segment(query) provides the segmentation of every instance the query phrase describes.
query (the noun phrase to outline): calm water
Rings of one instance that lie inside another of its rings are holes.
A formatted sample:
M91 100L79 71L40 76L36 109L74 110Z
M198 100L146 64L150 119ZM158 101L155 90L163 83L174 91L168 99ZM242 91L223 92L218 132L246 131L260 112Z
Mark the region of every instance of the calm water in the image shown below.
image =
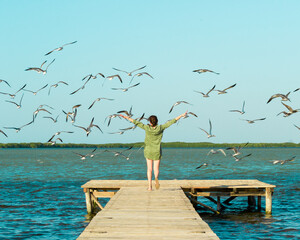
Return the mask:
M85 200L81 185L92 179L145 179L146 166L142 150L132 154L129 162L122 158L115 157L110 153L97 150L100 154L86 160L82 160L72 152L85 154L93 149L0 149L0 185L1 190L0 199L0 239L76 239L88 223L86 216ZM232 205L219 216L210 213L203 209L199 209L199 214L210 226L217 235L222 239L300 239L299 228L299 197L300 149L291 148L251 149L244 149L244 154L252 153L252 156L236 163L230 156L216 155L205 156L210 149L163 149L160 179L257 179L268 183L277 185L273 197L273 213L271 217L252 209L247 209L247 198L238 198L234 200ZM268 160L285 159L295 155L297 156L296 160L283 165L274 165ZM194 169L203 162L209 163L207 167L196 170ZM262 198L262 205L264 208L264 198Z

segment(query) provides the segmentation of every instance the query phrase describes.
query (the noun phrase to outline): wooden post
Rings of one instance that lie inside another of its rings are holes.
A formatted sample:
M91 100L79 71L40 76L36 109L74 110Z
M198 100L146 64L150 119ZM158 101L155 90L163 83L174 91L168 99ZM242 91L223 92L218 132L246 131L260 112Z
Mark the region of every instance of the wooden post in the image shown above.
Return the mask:
M265 196L266 210L266 214L271 214L272 212L272 193L271 188L267 187L265 192Z
M257 209L260 210L261 210L261 196L258 196L257 199Z
M256 201L254 196L248 196L248 205L249 207L253 207L256 206Z
M84 188L85 195L86 199L86 203L87 213L90 214L92 213L92 205L91 196L90 189L88 188Z
M220 196L217 196L217 211L219 212L221 209Z

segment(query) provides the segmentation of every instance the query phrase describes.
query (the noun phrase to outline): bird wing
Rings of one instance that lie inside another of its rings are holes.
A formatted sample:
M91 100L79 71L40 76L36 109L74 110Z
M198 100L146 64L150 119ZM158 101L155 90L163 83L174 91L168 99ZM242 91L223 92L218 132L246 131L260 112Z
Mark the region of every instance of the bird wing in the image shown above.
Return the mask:
M146 65L142 67L141 67L130 72L131 73L132 73L139 70L143 69L147 66Z
M92 108L96 101L100 101L97 99L95 100L94 101L91 105L90 105L88 109Z
M47 83L46 85L36 91L37 92L47 87L48 85ZM23 88L23 90L24 90L24 89Z
M202 92L194 90L194 92L201 93L202 95L206 95Z
M200 129L206 133L208 135L209 135L208 132L201 128L198 129Z
M140 83L138 83L132 86L128 87L128 89L134 87L138 86Z
M63 81L59 81L57 84L61 83L67 85L69 84Z
M211 89L207 92L207 96L211 91L213 91L216 86L215 84L212 88L213 89Z
M69 94L71 95L75 94L77 92L81 89L83 89L83 86L78 89L71 93Z
M294 124L295 127L300 130L300 127L299 127Z
M240 158L238 159L240 160L247 157L251 156L253 154L250 154L243 156Z
M282 102L281 102L291 113L293 110L291 107L286 104Z
M240 110L228 110L231 112L237 112L242 113Z
M218 149L218 151L220 151L225 157L226 155L226 154L224 150L222 149Z
M171 113L175 105L176 104L174 104L169 111L169 113Z
M266 120L265 119L267 118L262 118L260 119L256 119L252 121Z
M225 91L236 86L236 84L233 85L229 87L224 89L223 91Z
M242 108L242 112L244 112L245 102L244 100Z
M100 73L98 73L94 76L97 77L95 76L99 75L104 78L105 78L104 74Z
M7 137L8 137L6 133L4 131L0 130L0 134L1 133Z
M72 44L76 43L78 41L72 41L74 42L64 44L63 46L62 44L62 47Z
M50 64L49 64L45 70L47 71L48 67L56 60L54 58Z
M47 61L48 60L44 61L41 65L39 69L42 69L43 66ZM53 51L54 51L54 50L53 49Z
M18 103L11 101L7 100L5 101L16 105L17 106L20 104L16 104Z
M129 74L129 72L115 68L111 68L117 71L123 72Z
M73 126L80 128L86 131L87 131L87 129L81 126L75 125L73 123Z
M194 115L192 116L198 117L195 113L191 112L186 113L192 115Z
M95 127L98 128L103 134L103 132L99 126L94 124L93 123L91 127Z
M275 94L271 96L267 103L271 102L274 98L281 97L282 98L285 96L282 94Z
M26 84L18 90L14 95L18 94L17 93L25 88L27 84Z
M5 83L10 87L11 87L9 83L6 81L2 79L0 79L0 82L4 82Z
M212 124L210 119L209 118L209 122L210 128L209 133L211 136L212 128Z

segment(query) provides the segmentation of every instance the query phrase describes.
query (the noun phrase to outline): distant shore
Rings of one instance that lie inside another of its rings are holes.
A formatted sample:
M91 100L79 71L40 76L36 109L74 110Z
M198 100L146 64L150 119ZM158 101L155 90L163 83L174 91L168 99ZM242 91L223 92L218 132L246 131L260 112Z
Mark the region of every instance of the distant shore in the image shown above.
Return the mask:
M0 143L0 148L127 148L132 146L135 148L139 148L143 146L144 142L128 143L117 143L95 144L86 144L64 143L52 145L48 143L31 142L33 143ZM162 147L167 148L220 148L244 146L246 143L221 143L199 142L166 142L162 143ZM296 148L300 147L300 143L284 142L286 143L249 143L244 147L251 148L264 148L281 147Z

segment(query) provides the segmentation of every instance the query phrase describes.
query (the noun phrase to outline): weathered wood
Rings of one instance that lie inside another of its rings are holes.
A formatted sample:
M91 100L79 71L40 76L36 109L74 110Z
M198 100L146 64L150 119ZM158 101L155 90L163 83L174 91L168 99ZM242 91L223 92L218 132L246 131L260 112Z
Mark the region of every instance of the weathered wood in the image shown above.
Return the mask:
M261 196L258 196L257 199L257 209L260 210L261 210Z
M222 202L227 205L232 205L229 203L237 197L238 196L232 196L230 197L224 201Z
M96 205L102 210L103 208L103 206L99 203L97 199L93 194L92 192L90 196L91 196L91 198Z
M197 201L193 199L191 199L191 202L195 202L193 203L198 204L207 209L217 214L221 214L219 213L221 212L217 211L209 206L200 202L201 201Z
M272 212L272 189L268 187L266 189L265 195L265 199L266 209L265 207L266 214L271 214Z
M254 196L248 196L248 205L249 207L253 207L256 206L256 201Z
M204 197L206 198L212 202L218 205L218 202L214 199L211 197ZM220 208L221 209L222 208L226 208L224 205L223 206L221 202L219 202Z
M93 191L93 195L97 198L110 198L114 196L116 192L105 192Z
M90 214L92 213L92 207L91 196L90 189L88 188L83 189L85 190L85 194L86 202L87 213Z
M103 210L99 212L81 234L78 239L82 240L103 239L141 239L145 240L150 239L194 239L215 240L219 239L216 235L204 221L200 217L193 207L191 203L180 188L165 188L161 187L158 191L149 191L144 187L124 187L119 190L110 200L106 205Z

